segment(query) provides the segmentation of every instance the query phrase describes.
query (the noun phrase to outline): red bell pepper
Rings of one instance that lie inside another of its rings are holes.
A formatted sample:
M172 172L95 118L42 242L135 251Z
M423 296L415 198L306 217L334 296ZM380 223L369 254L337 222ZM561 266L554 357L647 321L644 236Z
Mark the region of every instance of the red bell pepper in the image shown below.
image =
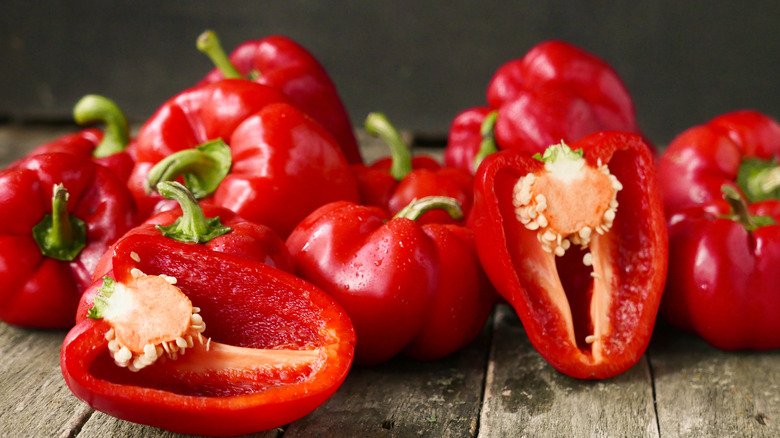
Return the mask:
M420 225L414 221L430 207L448 208L453 216L461 214L456 201L450 198L430 197L419 200L411 209L391 218L383 209L344 202L331 203L315 211L298 225L286 242L294 261L298 275L324 289L344 307L354 324L358 341L355 362L367 365L379 364L408 349L409 355L422 359L439 358L454 351L473 339L485 323L493 303L490 289L484 289L467 232L463 227L445 228L443 224Z
M177 203L178 207L157 214L126 233L120 240L132 234L162 235L181 242L188 242L192 244L201 244L217 252L222 252L258 261L293 274L294 270L292 259L283 240L267 226L245 220L229 209L211 205L201 206L189 190L180 183L163 181L157 185L157 189L164 197ZM109 250L102 257L92 276L92 281L97 281L110 271L113 251Z
M475 203L469 223L474 231L480 259L497 291L514 307L534 347L557 370L575 378L596 379L617 375L635 364L645 351L653 329L666 275L668 251L664 215L655 177L653 158L647 146L637 134L603 132L587 136L569 147L564 144L555 145L535 157L523 151L507 150L489 155L480 166L475 183Z
M75 133L65 135L59 138L41 145L32 150L27 156L58 152L74 154L108 167L123 181L127 181L134 165L135 146L130 137L127 120L117 105L112 101L104 97L96 95L86 95L78 101L74 108L74 119L78 124L83 125L99 122L106 123L105 133L95 128L88 128Z
M94 409L122 419L179 433L219 436L246 434L282 426L311 412L333 394L346 377L354 354L354 331L346 314L329 296L311 284L265 264L217 252L200 245L185 244L157 235L135 234L120 241L114 250L112 274L93 284L82 297L76 326L67 334L61 350L61 368L69 389Z
M767 115L751 110L741 110L721 115L702 125L692 127L676 137L663 152L658 163L659 181L666 211L669 215L680 209L696 206L721 199L721 189L724 184L739 189L752 202L765 199L780 197L780 172L777 161L780 154L780 125Z
M669 216L669 244L670 248L669 273L661 309L663 317L677 328L698 334L711 345L724 350L763 350L780 348L780 293L775 282L780 260L780 201L776 199L760 201L747 205L739 192L729 185L724 185L725 199L714 200L706 204L677 210Z
M515 148L534 153L543 152L549 145L564 142L575 142L586 135L599 131L617 131L640 133L635 117L633 102L623 82L611 66L596 56L568 43L553 40L543 42L535 46L523 57L507 62L496 71L488 86L487 99L489 106L499 111L495 126L495 137L499 148Z
M131 195L123 183L109 169L70 153L49 153L23 158L0 172L0 230L0 320L22 327L67 328L73 325L76 308L81 292L91 284L91 275L102 255L114 241L135 225L136 209Z
M242 43L227 57L213 31L207 31L198 38L198 48L211 57L217 67L208 74L200 83L211 83L226 78L248 78L256 82L278 89L290 98L292 102L323 126L334 136L349 163L362 163L360 151L348 113L331 78L317 59L306 49L288 37L276 35L257 40L250 40Z
M443 155L444 165L451 167L465 169L474 175L479 165L485 156L498 150L494 136L494 127L499 111L486 107L474 107L461 112L453 120L450 126L447 143Z
M352 169L357 181L362 204L377 206L387 210L391 215L395 215L414 200L429 196L442 196L454 198L461 204L464 215L468 215L472 203L473 191L473 176L466 170L441 166L435 158L427 155L411 156L410 149L399 133L382 113L370 113L366 120L365 126L368 133L383 138L391 150L391 155L376 161L372 166L352 165ZM434 222L449 223L456 222L451 216L441 209L433 209L417 220L420 224Z

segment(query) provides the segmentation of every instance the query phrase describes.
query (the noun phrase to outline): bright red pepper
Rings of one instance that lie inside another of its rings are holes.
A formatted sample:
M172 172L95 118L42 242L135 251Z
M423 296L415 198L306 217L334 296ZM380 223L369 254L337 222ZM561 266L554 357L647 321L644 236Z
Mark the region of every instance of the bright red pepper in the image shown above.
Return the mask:
M86 95L74 106L74 119L81 125L102 122L106 124L105 133L95 128L84 129L76 133L68 134L39 146L32 150L27 156L56 152L60 152L74 154L93 161L109 168L123 181L127 181L134 165L135 145L130 137L127 120L116 104L107 98L96 95Z
M516 310L533 345L553 367L572 377L589 379L606 378L625 371L640 359L648 343L653 329L666 275L668 249L662 204L657 188L653 159L647 146L637 134L603 132L590 135L573 144L571 150L564 144L550 146L542 157L511 149L488 155L479 168L475 184L475 202L470 220L481 261L496 289Z
M463 111L456 116L451 123L447 143L443 155L444 165L451 167L464 169L474 175L479 165L486 155L498 150L494 136L494 127L498 111L488 107L475 107Z
M384 209L394 216L414 200L429 196L443 196L456 199L461 205L464 215L468 215L472 203L473 193L473 177L468 171L449 167L442 167L436 159L427 155L411 156L409 147L383 114L373 112L367 117L365 125L368 133L383 138L389 147L392 155L376 161L372 166L352 165L352 170L357 180L362 204L376 206ZM421 223L452 223L456 221L443 210L433 209L417 220Z
M141 224L127 232L120 240L132 234L162 235L181 242L187 242L194 245L201 244L215 251L230 254L264 263L290 273L294 272L292 259L283 240L271 229L264 225L248 221L228 209L211 205L200 205L188 189L177 182L160 182L156 188L166 198L178 203L179 207L156 214ZM113 251L109 250L102 257L92 276L92 281L97 281L110 271Z
M76 326L68 333L61 350L61 368L69 389L93 408L122 419L180 433L220 436L246 434L282 426L308 414L332 395L347 375L354 354L354 331L346 314L336 302L315 286L269 265L213 251L203 246L180 243L162 236L135 234L122 240L115 248L111 275L93 284L83 296Z
M321 287L338 301L350 316L357 334L356 362L371 365L382 363L407 349L410 356L422 359L438 358L453 352L473 339L485 323L493 303L491 289L482 288L481 269L475 258L468 233L463 227L447 228L442 224L420 225L413 220L421 215L429 201L441 199L433 196L414 204L422 211L405 211L391 219L383 209L344 202L331 203L320 208L299 224L286 241L299 276ZM445 197L450 209L458 202Z
M710 344L723 350L763 350L780 348L780 293L775 282L780 259L780 203L777 199L756 202L747 207L738 192L734 190L728 194L734 207L722 199L698 206L678 210L669 216L669 243L670 249L669 274L661 309L665 319L678 328L698 334Z
M780 198L780 179L777 160L780 155L780 125L767 115L751 110L741 110L721 115L702 125L692 127L676 137L663 152L658 163L659 182L668 216L680 209L708 203L722 198L721 188L724 184L741 190L750 202L770 198Z
M91 284L91 276L99 259L111 244L134 225L137 213L132 197L122 181L108 169L78 155L66 153L49 153L23 158L0 172L0 230L0 319L10 324L26 327L55 328L67 328L73 325L76 308L81 292Z
M210 56L218 67L213 70L202 80L200 84L215 82L227 77L234 78L246 77L257 82L278 89L290 98L292 102L323 126L334 136L349 163L362 163L360 151L349 116L335 85L321 63L306 49L287 37L278 35L243 42L227 57L221 48L214 32L207 31L198 39L198 47Z

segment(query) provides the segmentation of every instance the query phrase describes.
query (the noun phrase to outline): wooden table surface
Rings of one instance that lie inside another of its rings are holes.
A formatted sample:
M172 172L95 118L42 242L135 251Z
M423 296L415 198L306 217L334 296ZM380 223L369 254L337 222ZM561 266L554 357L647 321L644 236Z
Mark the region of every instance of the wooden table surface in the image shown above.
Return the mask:
M253 435L257 437L545 437L780 437L780 351L728 353L712 348L698 338L674 332L659 323L645 357L631 369L617 377L601 381L579 381L558 373L534 351L511 307L500 305L480 336L470 346L446 359L425 364L399 358L377 367L354 367L338 392L315 412L283 428ZM59 366L59 351L66 332L20 329L0 322L0 437L172 437L176 434L119 420L91 409L71 394L64 383ZM29 125L0 124L0 167L4 167L35 145L76 129L72 126L43 124ZM372 140L361 137L367 162L383 153Z

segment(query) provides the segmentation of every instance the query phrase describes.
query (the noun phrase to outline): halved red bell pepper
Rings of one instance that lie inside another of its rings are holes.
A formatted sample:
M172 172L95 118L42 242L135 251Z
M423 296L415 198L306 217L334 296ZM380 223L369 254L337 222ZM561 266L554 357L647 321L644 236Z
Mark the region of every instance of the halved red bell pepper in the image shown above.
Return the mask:
M261 262L290 273L294 272L292 259L283 240L270 228L264 225L248 221L229 209L212 205L200 205L190 191L180 183L163 181L157 184L157 190L166 198L178 204L176 208L158 213L126 233L119 240L133 234L162 235L180 242L185 242L195 245L202 245L215 251L222 252ZM109 250L102 257L92 276L92 281L97 281L110 271L113 251Z
M356 178L361 195L361 204L377 206L386 210L393 216L414 200L429 196L443 196L456 199L460 204L465 216L471 208L473 193L473 177L467 170L441 166L436 159L428 155L411 155L409 147L395 128L382 113L370 113L366 119L365 126L368 133L383 138L391 150L391 155L378 160L370 166L360 165L352 165L352 170ZM454 219L444 211L439 209L433 209L417 220L421 223L454 223Z
M73 325L75 312L81 292L91 284L91 276L100 258L113 242L135 225L137 213L133 199L123 182L107 168L72 153L46 153L21 159L0 173L0 267L0 320L10 324L26 327L53 328L67 328Z
M605 378L621 373L636 363L645 351L653 329L666 275L668 251L664 215L655 175L653 157L640 136L628 133L602 132L587 136L569 147L564 144L552 145L542 157L515 150L500 151L486 157L479 169L475 184L475 203L469 223L474 231L480 259L496 289L515 309L534 347L556 369L572 377L587 379Z
M362 163L360 151L349 116L335 85L321 63L306 49L288 37L276 35L257 40L248 40L236 47L229 57L224 53L214 32L208 30L198 38L198 48L210 56L217 66L199 84L216 82L224 78L247 78L259 83L278 89L290 98L292 102L323 126L334 136L349 163Z
M665 319L677 328L698 334L711 345L724 350L763 350L780 348L780 292L776 284L777 270L780 263L780 201L776 199L760 201L747 205L739 192L729 185L724 185L725 199L717 199L705 204L677 210L669 216L669 274L661 309Z
M667 214L671 214L680 209L704 204L722 199L721 189L724 184L739 190L752 202L770 198L780 198L780 171L778 164L780 153L780 126L775 120L764 114L753 110L740 110L721 115L704 124L690 128L676 137L663 152L658 162L659 183Z
M39 146L32 150L27 156L56 152L60 152L74 154L95 162L111 169L123 182L127 181L134 165L135 143L130 137L127 120L117 105L112 101L102 96L94 95L86 95L80 99L74 107L73 113L75 121L82 126L98 122L106 123L105 132L92 128L84 129L76 133L68 134Z
M283 426L311 412L333 394L347 375L354 354L354 332L346 314L334 300L311 284L268 265L156 236L135 234L122 240L114 250L112 274L92 285L82 298L77 324L67 335L61 350L61 368L70 391L97 410L122 419L180 433L219 436L246 434Z
M392 218L383 209L346 202L331 203L315 211L300 223L286 241L292 255L298 275L324 289L344 307L354 324L357 337L356 362L367 365L379 364L408 349L408 354L419 359L434 359L449 354L474 339L486 321L493 303L492 289L485 288L480 276L481 269L475 258L468 231L462 227L448 228L441 224L421 225L415 221L430 208L447 208L454 215L462 214L453 198L430 197L422 199Z

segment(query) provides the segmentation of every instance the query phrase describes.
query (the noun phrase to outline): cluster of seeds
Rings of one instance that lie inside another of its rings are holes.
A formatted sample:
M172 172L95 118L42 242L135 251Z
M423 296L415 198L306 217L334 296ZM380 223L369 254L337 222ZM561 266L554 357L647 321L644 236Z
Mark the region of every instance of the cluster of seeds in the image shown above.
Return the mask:
M518 179L513 189L513 203L516 219L528 229L534 231L538 231L537 237L544 251L562 257L572 244L585 248L590 242L592 233L603 234L611 228L616 215L618 205L617 194L623 187L616 177L610 173L608 167L599 161L597 170L608 177L613 190L612 196L607 207L600 216L599 221L591 226L586 225L573 232L561 232L554 222L546 213L548 209L548 200L543 193L538 193L535 186L539 178L536 174L530 173ZM583 259L583 263L588 266L592 265L592 255L588 252ZM576 184L571 181L564 184Z

